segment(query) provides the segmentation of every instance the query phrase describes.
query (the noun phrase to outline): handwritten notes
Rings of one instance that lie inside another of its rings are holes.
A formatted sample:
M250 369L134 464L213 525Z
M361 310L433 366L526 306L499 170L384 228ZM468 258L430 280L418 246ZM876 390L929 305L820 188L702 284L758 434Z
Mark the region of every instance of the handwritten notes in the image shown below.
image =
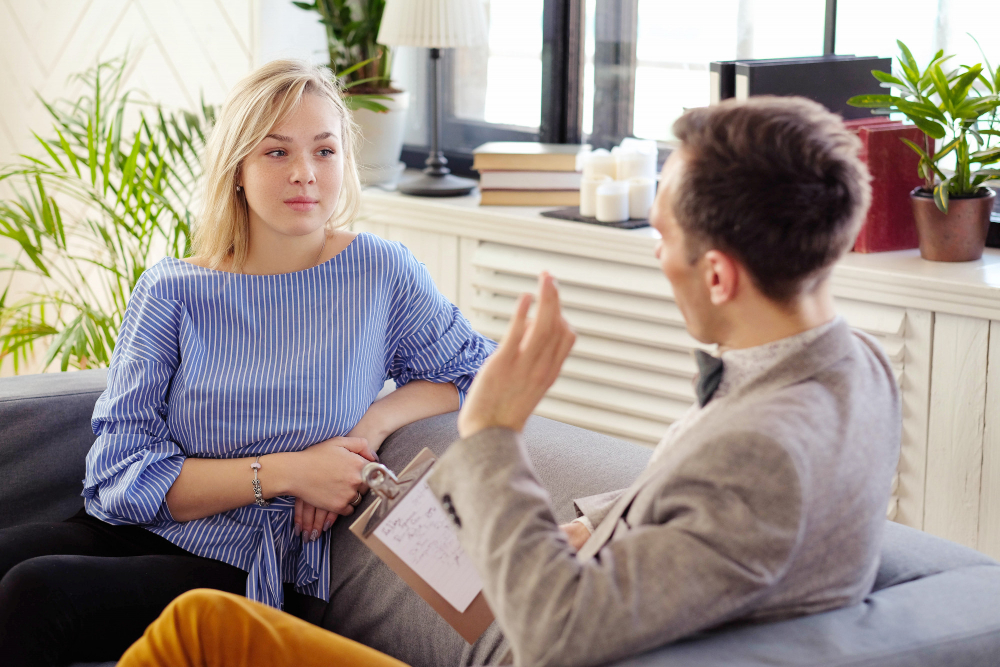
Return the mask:
M482 589L482 583L472 563L461 547L446 515L425 480L421 480L402 500L382 522L375 531L375 536L460 613L464 612Z

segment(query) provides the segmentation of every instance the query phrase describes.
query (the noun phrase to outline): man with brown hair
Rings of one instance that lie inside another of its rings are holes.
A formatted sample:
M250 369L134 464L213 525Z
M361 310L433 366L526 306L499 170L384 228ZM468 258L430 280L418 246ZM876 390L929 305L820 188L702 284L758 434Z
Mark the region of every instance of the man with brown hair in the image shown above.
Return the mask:
M836 315L828 279L833 264L851 245L869 204L868 173L857 157L859 145L837 117L805 99L755 98L687 112L673 127L683 146L668 159L650 221L662 236L656 252L693 337L719 346L721 359L699 354L698 404L669 429L644 471L629 489L576 501L580 520L560 528L518 438L524 423L557 374L574 338L561 316L554 280L543 275L536 320L526 321L530 297L521 300L507 337L476 378L459 418L461 439L440 458L429 484L454 515L460 540L483 576L486 597L520 665L591 665L630 655L736 619L769 620L826 610L861 601L873 584L901 432L899 395L888 360L874 339L852 330Z
M673 126L682 145L667 162L650 221L663 237L655 250L691 333L702 342L719 344L721 359L699 354L698 404L671 426L638 479L627 489L576 501L580 519L560 527L519 438L526 421L556 376L576 337L561 315L554 278L543 273L536 318L527 320L531 297L521 297L505 340L478 373L458 419L460 439L441 456L428 479L484 581L484 592L504 636L492 628L470 649L424 605L425 618L399 618L384 597L374 609L341 591L331 598L341 617L352 619L352 636L421 665L462 664L477 657L490 661L509 652L517 665L598 665L650 649L734 620L771 620L832 609L861 601L874 582L901 430L899 396L889 362L876 342L837 318L828 280L832 265L851 244L869 203L868 174L857 158L858 142L835 116L805 99L754 98L688 112ZM217 592L180 597L125 657L138 664L164 646L183 656L207 654L201 644L276 656L272 664L348 662L363 649L268 610ZM338 559L355 591L379 590L370 554L353 565Z

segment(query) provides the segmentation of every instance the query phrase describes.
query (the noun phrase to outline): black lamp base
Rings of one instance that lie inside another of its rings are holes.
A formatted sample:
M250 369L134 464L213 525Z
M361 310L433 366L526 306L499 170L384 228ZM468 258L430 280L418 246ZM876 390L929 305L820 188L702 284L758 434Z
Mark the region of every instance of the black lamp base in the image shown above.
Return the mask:
M431 197L450 197L468 195L479 184L476 180L458 177L448 173L442 174L428 173L426 169L423 174L401 181L397 186L398 191L407 195Z

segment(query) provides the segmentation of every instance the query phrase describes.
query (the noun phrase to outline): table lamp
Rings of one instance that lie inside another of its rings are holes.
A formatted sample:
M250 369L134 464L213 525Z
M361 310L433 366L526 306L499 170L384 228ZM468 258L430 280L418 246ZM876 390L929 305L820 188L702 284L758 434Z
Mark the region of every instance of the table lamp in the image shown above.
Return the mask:
M396 188L401 192L411 195L445 197L469 194L477 186L477 181L452 175L439 145L441 118L439 82L439 69L440 49L481 45L487 42L487 28L481 0L386 0L377 42L389 46L413 46L429 48L429 55L432 66L430 85L432 108L430 153L421 176L404 180Z

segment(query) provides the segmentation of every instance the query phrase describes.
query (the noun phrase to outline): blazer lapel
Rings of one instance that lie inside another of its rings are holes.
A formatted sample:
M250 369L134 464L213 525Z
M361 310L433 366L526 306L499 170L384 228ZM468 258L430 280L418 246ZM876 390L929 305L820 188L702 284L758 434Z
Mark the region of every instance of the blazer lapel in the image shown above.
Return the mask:
M853 334L845 321L842 320L810 344L802 351L789 357L742 387L718 400L725 403L737 402L749 395L776 389L798 383L817 374L821 370L840 360L850 352ZM618 500L577 553L578 560L583 561L593 558L610 539L620 518L625 515L637 495L659 469L659 465L649 465L629 488ZM691 437L691 432L682 437Z

